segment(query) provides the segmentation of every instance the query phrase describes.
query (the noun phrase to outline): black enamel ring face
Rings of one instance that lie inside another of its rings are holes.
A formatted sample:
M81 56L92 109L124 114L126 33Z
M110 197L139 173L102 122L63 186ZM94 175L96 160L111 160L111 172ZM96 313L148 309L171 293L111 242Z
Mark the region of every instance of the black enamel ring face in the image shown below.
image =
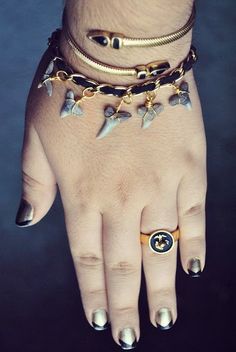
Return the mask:
M157 253L164 254L168 252L173 249L174 245L174 239L173 235L169 232L164 230L158 230L151 234L149 240L149 246L152 251Z

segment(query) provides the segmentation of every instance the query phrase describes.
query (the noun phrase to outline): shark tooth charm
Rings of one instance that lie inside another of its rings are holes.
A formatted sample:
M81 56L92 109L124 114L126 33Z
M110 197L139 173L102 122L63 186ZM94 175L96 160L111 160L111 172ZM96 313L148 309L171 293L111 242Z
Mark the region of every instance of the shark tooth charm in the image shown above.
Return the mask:
M187 82L183 82L179 85L181 86L173 86L176 92L176 94L172 95L169 99L169 103L172 107L173 106L180 104L182 105L189 110L191 110L192 106L192 104L189 95L188 83Z
M162 104L161 103L157 103L153 104L153 100L155 99L155 94L153 94L147 93L147 97L146 100L145 105L139 106L137 111L139 116L142 117L142 128L144 129L148 128L156 116L160 114L163 110L164 108Z
M51 60L43 76L43 78L41 82L39 83L38 88L42 88L40 87L45 86L46 90L47 90L47 94L50 96L52 96L52 87L51 76L50 76L53 71L54 67L54 60Z
M114 128L115 127L132 116L131 113L124 111L119 111L119 108L116 109L112 106L107 106L104 111L105 119L105 120L99 132L98 133L96 138L99 139L103 138L104 137L110 133Z
M80 100L75 102L74 93L72 90L68 90L66 94L66 98L60 114L61 118L63 118L71 115L80 116L83 114L82 108L80 107L79 102Z

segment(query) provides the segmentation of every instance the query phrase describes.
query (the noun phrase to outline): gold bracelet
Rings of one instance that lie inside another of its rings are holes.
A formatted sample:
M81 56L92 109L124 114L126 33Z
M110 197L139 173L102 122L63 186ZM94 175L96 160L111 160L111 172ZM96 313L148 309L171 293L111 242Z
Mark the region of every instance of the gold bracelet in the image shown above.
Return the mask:
M96 70L99 71L111 74L123 76L135 76L139 79L144 79L151 76L155 76L160 74L164 72L171 67L168 61L162 60L158 60L150 63L146 65L138 65L133 68L127 68L111 66L94 59L82 50L74 40L69 31L64 26L64 32L67 42L70 46L75 54L85 63Z
M130 112L122 109L122 105L133 103L133 97L143 94L145 95L145 100L142 105L137 105L137 115L142 118L142 129L148 128L156 117L162 112L164 107L162 103L158 101L155 102L157 91L162 87L172 87L175 91L169 98L169 104L172 106L181 105L190 111L192 106L190 96L189 87L187 82L183 81L179 84L176 83L181 80L187 71L191 70L193 65L197 59L196 50L192 45L188 55L178 66L154 80L148 80L141 84L137 84L126 86L118 86L107 83L95 81L79 72L74 72L74 69L67 63L63 57L59 47L60 42L61 30L57 29L49 38L48 45L50 46L52 55L41 80L38 85L38 88L45 87L49 96L52 96L54 82L64 82L68 81L84 88L79 96L71 89L67 90L64 103L60 113L61 118L66 118L71 115L78 117L84 115L83 106L83 100L92 99L99 94L104 94L107 96L112 96L120 98L116 105L104 105L104 114L105 120L98 133L96 138L101 139L108 135L114 128L128 119L133 115Z
M106 64L96 60L83 51L80 47L76 42L71 33L66 19L65 13L64 11L63 18L63 26L65 38L67 42L75 54L77 56L84 62L91 67L99 71L116 75L127 76L135 76L139 79L144 79L152 76L156 76L165 72L170 66L169 62L164 60L159 60L149 63L146 65L138 65L133 68L129 68L117 67Z
M87 37L95 43L101 46L106 47L110 46L110 47L115 49L119 49L123 47L151 47L164 45L170 43L179 39L189 32L189 30L193 27L195 19L196 12L195 5L193 5L192 13L185 25L175 32L169 34L154 38L134 38L126 37L120 33L112 33L108 31L98 30L92 30L88 32Z
M137 65L136 67L132 68L115 67L101 62L93 58L83 51L83 50L78 44L70 31L66 15L66 12L64 8L63 17L63 26L65 38L67 42L75 54L77 56L85 63L96 70L101 72L124 76L135 76L139 79L144 79L151 76L156 76L163 73L170 68L169 62L165 60L157 60L153 62L149 63L145 65ZM195 14L195 6L193 7L192 13L188 21L180 30L176 32L162 37L156 38L147 39L133 38L125 38L129 41L136 43L140 46L152 46L166 44L172 41L176 40L181 37L189 31L192 27L194 22ZM123 44L126 43L123 38L122 40Z

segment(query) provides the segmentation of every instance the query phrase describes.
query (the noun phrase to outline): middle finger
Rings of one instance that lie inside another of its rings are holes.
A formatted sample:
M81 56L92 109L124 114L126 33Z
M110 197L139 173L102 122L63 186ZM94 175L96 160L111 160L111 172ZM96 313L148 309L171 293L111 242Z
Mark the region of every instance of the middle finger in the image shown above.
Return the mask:
M141 249L139 236L141 211L135 209L120 206L111 210L111 212L103 214L103 247L105 266L106 286L108 298L109 314L111 322L113 339L124 349L130 349L135 347L140 335L139 328L138 301L141 277Z

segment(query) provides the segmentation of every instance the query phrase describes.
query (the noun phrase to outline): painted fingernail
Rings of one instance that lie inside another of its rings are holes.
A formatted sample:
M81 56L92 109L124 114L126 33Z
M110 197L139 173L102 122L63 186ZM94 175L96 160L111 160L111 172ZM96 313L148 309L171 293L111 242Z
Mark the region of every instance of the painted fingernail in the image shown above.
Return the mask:
M107 313L105 309L98 309L94 311L92 315L92 324L95 330L99 330L99 331L107 329L109 325L108 321L108 317Z
M129 350L134 348L137 346L137 342L135 332L133 328L125 328L121 330L119 334L119 342L121 346L121 348L125 350Z
M20 205L17 213L15 221L16 225L20 226L21 227L25 227L29 225L33 219L33 209L32 205L25 200L23 199L21 199Z
M199 258L193 258L189 260L188 267L188 272L191 277L199 277L201 273L201 264Z
M170 329L173 325L172 315L170 310L167 308L161 308L156 314L156 321L157 325L161 330L165 330Z

